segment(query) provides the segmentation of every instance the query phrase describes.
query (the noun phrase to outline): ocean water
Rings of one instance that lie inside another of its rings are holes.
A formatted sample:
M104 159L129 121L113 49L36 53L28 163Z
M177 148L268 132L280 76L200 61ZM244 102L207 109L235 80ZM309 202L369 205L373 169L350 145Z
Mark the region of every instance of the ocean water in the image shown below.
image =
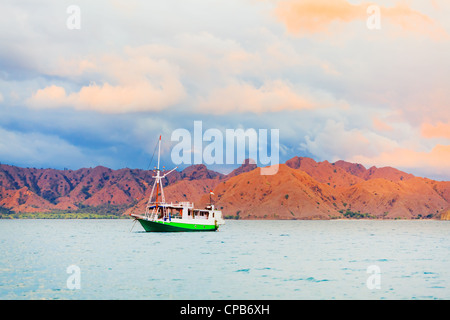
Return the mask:
M180 299L184 300L271 299L450 299L450 223L446 221L370 221L366 220L298 221L229 221L217 232L205 233L145 233L138 223L132 228L133 220L0 220L0 299Z

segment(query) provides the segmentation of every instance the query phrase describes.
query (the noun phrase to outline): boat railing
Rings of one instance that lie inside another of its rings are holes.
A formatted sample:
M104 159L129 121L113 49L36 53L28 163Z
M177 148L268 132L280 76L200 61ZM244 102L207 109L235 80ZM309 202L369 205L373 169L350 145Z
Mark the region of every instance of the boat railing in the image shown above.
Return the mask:
M193 208L194 208L194 203L192 202L185 201L187 202L178 202L178 204L184 207Z
M161 207L173 206L182 207L194 208L194 203L192 202L182 202L160 203L152 202L147 204L147 207L153 207L157 204Z

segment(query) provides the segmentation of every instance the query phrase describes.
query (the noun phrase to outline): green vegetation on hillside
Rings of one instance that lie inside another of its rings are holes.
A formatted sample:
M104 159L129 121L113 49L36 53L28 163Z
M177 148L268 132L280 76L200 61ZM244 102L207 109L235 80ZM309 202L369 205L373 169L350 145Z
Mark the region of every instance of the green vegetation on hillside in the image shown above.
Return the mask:
M345 218L354 219L377 219L377 216L372 215L368 213L363 213L350 211L348 208L345 212L343 210L339 210L340 214L341 212Z
M14 212L4 207L0 207L0 218L5 219L117 219L130 218L127 216L123 216L123 214L131 205L117 205L115 206L107 204L103 205L95 206L89 206L79 205L79 209L75 210L55 210L51 212Z

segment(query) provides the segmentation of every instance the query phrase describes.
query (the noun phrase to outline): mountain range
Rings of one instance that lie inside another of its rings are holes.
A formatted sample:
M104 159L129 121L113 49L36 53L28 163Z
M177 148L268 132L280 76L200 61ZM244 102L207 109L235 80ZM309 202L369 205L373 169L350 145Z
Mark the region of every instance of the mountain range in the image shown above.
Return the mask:
M201 207L209 204L210 190L214 192L213 201L216 207L222 210L225 217L237 219L319 219L350 218L407 219L447 217L450 206L450 181L437 181L412 175L391 167L372 167L367 169L363 165L342 161L331 163L327 161L320 162L304 157L295 157L280 165L276 175L261 175L258 167L247 159L243 165L226 175L210 170L204 165L193 165L181 171L174 171L163 180L165 201L190 201ZM152 188L154 171L127 168L114 170L101 166L76 170L67 170L24 168L0 164L0 215L15 213L47 213L58 212L67 213L93 210L97 208L115 209L124 215L143 211Z

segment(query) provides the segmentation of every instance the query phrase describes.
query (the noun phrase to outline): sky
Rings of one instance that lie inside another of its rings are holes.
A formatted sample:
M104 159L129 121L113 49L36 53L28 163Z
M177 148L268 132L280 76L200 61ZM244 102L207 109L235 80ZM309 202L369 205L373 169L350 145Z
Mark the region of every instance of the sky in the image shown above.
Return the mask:
M281 164L295 156L306 156L316 160L333 162L340 160L364 164L365 168L391 166L419 176L450 181L450 0L398 0L369 2L352 0L155 0L37 1L2 0L0 7L0 163L25 167L75 169L100 165L112 168L148 168L158 137L162 134L162 163L171 168L172 133L181 127L193 133L195 121L202 121L203 129L273 129L279 129L278 151ZM226 174L240 164L207 166Z

